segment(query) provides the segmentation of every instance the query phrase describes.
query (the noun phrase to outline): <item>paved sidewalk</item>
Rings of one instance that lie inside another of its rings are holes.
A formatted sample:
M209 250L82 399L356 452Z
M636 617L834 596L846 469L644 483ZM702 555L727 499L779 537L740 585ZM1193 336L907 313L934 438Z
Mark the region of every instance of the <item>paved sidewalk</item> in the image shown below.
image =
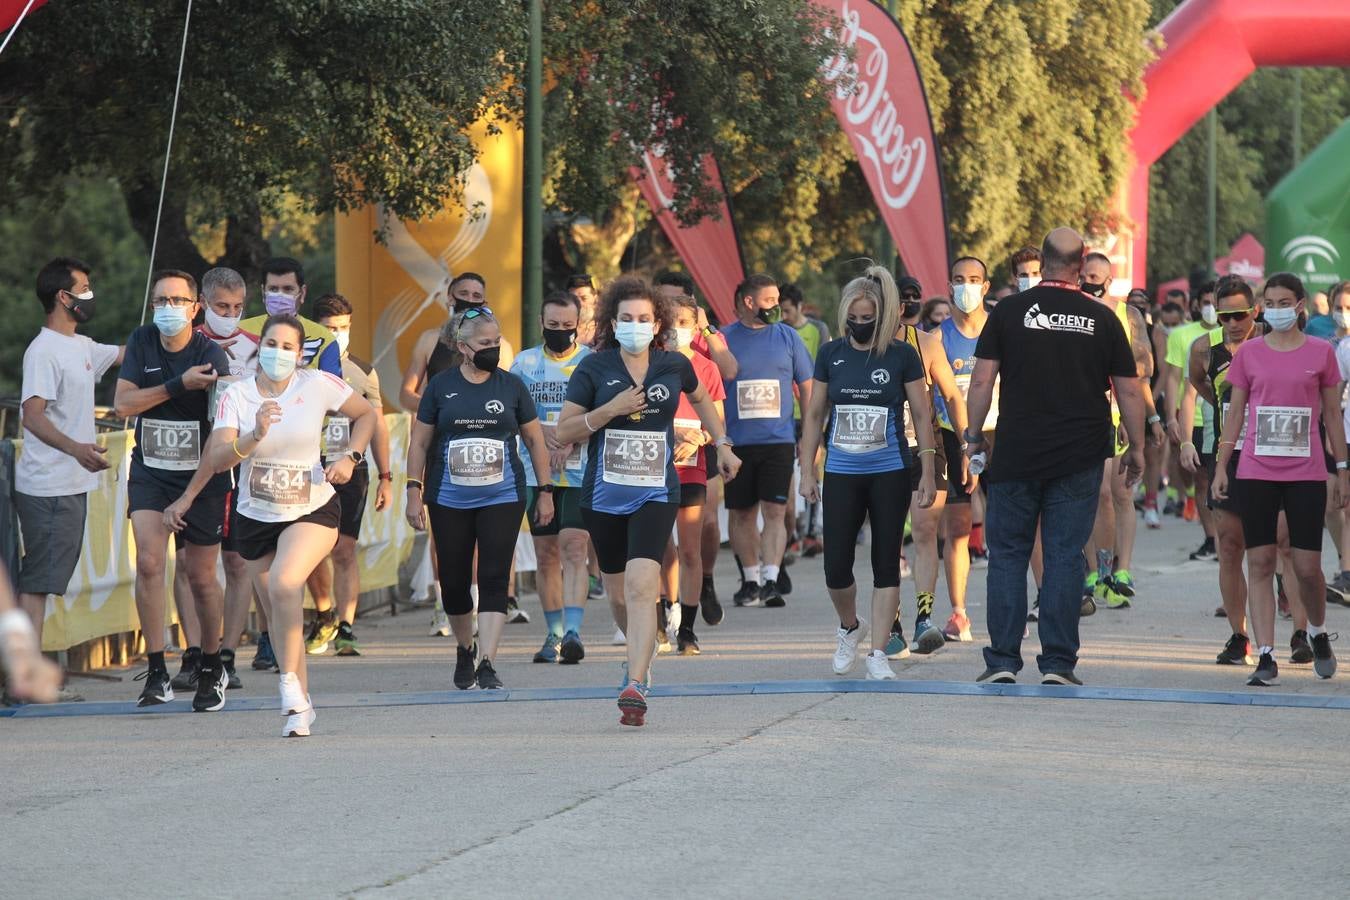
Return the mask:
M654 697L647 728L620 729L613 700L621 654L603 601L588 612L586 661L576 668L530 664L544 630L535 598L524 598L534 622L509 627L498 669L509 690L595 688L606 699L462 703L451 687L452 642L425 636L429 613L361 620L361 659L311 658L312 693L321 710L313 738L283 742L276 710L0 719L4 756L0 882L5 896L35 897L122 893L164 898L204 890L221 895L557 896L794 897L886 890L934 896L1170 896L1335 894L1350 868L1335 841L1302 839L1344 818L1347 710L999 696L832 693L833 622L818 559L792 567L796 587L785 610L733 609L734 567L724 553L718 581L729 615L720 628L699 627L703 656L657 660L657 687L683 692L704 684L821 681L821 693ZM1163 532L1140 531L1139 598L1130 611L1102 611L1083 622L1084 651L1079 673L1091 687L1253 693L1265 703L1345 701L1347 675L1320 683L1306 666L1286 665L1290 623L1279 623L1281 686L1262 693L1244 686L1246 670L1213 665L1228 629L1216 618L1216 565L1186 562L1200 529L1171 520ZM962 691L981 670L984 573L973 572L970 607L977 641L894 663L903 682L949 682ZM240 658L245 689L228 695L234 707L274 702L276 676L249 671L247 650ZM130 669L121 683L78 682L93 712L106 700L130 705L138 691ZM1034 684L1034 624L1022 682ZM1350 628L1350 610L1334 607L1328 625ZM913 616L913 583L905 582L906 624Z

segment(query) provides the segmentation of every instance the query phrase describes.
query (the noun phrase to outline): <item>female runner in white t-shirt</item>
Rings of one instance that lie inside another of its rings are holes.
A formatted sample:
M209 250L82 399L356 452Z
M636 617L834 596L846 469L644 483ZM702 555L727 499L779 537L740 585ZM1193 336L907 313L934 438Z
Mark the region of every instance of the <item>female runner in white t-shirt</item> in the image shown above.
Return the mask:
M331 552L337 540L340 506L332 485L347 482L374 434L376 414L372 406L340 379L322 371L296 368L304 336L303 325L291 315L274 315L263 325L256 376L233 383L219 398L212 432L199 471L183 496L166 513L166 518L182 516L212 473L223 472L241 463L235 541L261 600L268 605L268 616L280 668L281 709L287 717L282 736L307 736L315 716L309 696L303 639L303 594L307 577ZM320 441L325 416L334 409L351 420L351 455L322 467Z

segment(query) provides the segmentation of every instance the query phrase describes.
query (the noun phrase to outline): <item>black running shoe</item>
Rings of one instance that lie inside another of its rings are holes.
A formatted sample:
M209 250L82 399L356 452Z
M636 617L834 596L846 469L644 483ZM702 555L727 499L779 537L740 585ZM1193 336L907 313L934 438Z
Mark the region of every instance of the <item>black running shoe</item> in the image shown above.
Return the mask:
M738 607L758 607L764 605L760 595L761 589L759 585L744 580L733 597L733 604Z
M1232 633L1223 650L1216 656L1216 664L1225 665L1251 665L1249 640L1245 635Z
M1189 559L1193 561L1213 561L1217 559L1217 553L1213 537L1206 537L1204 541L1200 547L1189 555Z
M976 683L1012 684L1016 683L1016 677L1015 673L1009 670L995 667L989 667L976 679Z
M1290 662L1294 664L1305 664L1313 662L1314 656L1312 648L1309 642L1307 631L1302 630L1295 630L1291 636L1290 645L1291 651Z
M204 667L200 669L192 705L194 712L219 711L225 704L225 694L228 683L228 677L222 663L213 668Z
M171 685L175 690L186 691L195 688L200 673L202 652L200 648L190 646L183 654L179 673L172 678Z
M759 596L763 606L767 608L780 608L785 607L786 602L776 583L767 583L759 587Z
M1086 594L1082 599L1080 607L1080 617L1085 617L1093 615L1097 610L1097 606L1092 596Z
M776 580L776 585L778 593L785 596L790 594L793 589L793 583L786 564L781 567Z
M1314 668L1318 678L1329 679L1335 674L1337 666L1336 659L1330 646L1330 642L1338 637L1338 634L1329 634L1324 632L1311 638L1311 644L1314 657Z
M146 684L136 706L141 707L164 704L172 701L174 697L170 676L166 669L148 669L133 679L137 681L145 680Z
M477 666L476 678L479 689L484 690L494 690L503 688L503 684L497 675L491 661L484 658Z
M220 656L222 664L226 672L228 681L227 689L233 690L242 688L242 683L239 677L236 673L236 652L232 650L222 648L220 651Z
M1059 672L1047 672L1042 674L1041 685L1047 685L1070 686L1080 686L1084 683L1071 671L1061 671Z
M579 663L585 656L585 649L577 631L569 631L563 636L559 650L561 664L570 665Z
M677 633L677 649L678 655L685 656L699 655L701 652L696 636L692 630L681 629Z
M472 689L476 685L475 665L477 653L476 644L468 648L457 646L457 659L453 678L453 682L457 688L463 690Z
M717 596L713 580L710 576L703 579L699 602L703 619L710 626L718 626L724 618L724 610Z
M261 671L277 670L277 663L268 632L264 631L260 633L254 658L252 662L252 669Z
M1247 681L1248 686L1271 686L1278 684L1278 666L1272 654L1263 652L1260 657L1256 668Z

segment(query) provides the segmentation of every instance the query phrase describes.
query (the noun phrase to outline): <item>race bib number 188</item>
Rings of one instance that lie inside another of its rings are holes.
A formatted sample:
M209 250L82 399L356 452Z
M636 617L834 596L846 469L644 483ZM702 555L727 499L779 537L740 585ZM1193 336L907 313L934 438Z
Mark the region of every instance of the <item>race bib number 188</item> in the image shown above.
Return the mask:
M448 442L446 453L446 462L452 484L466 486L484 486L503 482L505 460L504 443L499 440L484 438L464 438Z

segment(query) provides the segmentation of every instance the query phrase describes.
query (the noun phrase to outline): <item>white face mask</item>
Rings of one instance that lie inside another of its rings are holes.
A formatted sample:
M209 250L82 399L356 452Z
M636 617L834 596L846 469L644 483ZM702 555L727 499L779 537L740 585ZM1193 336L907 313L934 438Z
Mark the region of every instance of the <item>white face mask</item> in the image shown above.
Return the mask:
M1028 290L1038 285L1041 281L1041 276L1033 276L1026 275L1017 277L1017 284L1019 292Z
M1203 322L1207 325L1212 325L1216 324L1218 320L1216 307L1212 304L1204 304L1201 309L1201 314Z
M981 285L972 283L955 283L951 285L954 304L964 313L971 313L982 304Z
M339 348L341 357L348 355L348 348L350 337L350 331L333 331L334 338Z
M1296 307L1286 307L1284 308L1267 308L1264 312L1265 322L1274 330L1280 332L1288 331L1295 326L1298 316L1298 311Z
M1350 331L1350 310L1338 309L1333 312L1333 318L1340 329L1344 331Z
M633 354L640 353L648 348L653 339L653 323L649 322L624 321L616 323L615 332L615 338L624 350Z
M205 322L211 332L220 337L230 337L237 331L241 317L226 317L216 314L208 306L205 310Z
M274 347L264 347L259 352L258 357L259 365L268 378L274 381L281 381L289 377L295 370L297 363L297 352Z
M694 328L681 328L677 327L674 329L678 349L682 350L687 349L691 346L694 336Z

